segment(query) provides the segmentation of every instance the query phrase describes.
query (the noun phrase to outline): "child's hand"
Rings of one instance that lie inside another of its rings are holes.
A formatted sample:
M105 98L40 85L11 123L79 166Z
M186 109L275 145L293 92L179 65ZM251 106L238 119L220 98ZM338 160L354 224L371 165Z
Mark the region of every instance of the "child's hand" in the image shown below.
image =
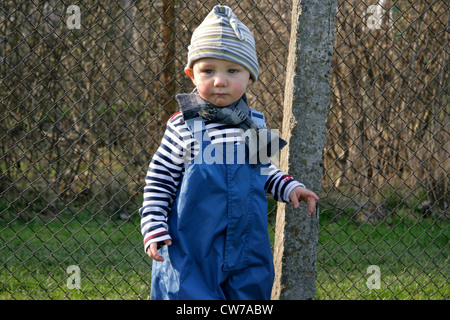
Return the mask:
M164 261L164 258L159 255L157 249L158 251L158 243L154 242L156 243L151 243L149 247L147 249L147 253L149 257L157 261ZM170 244L171 246L172 242L169 238L168 240L164 240L164 244L169 246Z
M299 201L304 201L308 206L308 215L311 215L314 210L316 203L319 199L319 197L313 192L303 187L299 186L292 190L289 196L291 202L296 210L299 206Z

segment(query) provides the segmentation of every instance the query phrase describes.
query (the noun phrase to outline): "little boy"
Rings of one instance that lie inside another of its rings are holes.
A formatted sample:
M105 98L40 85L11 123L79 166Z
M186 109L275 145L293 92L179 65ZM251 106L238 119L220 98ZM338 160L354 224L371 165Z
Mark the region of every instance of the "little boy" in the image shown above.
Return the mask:
M230 8L225 6L216 6L194 32L189 48L188 61L185 71L196 87L195 92L176 96L181 110L171 117L161 144L151 161L146 178L143 206L140 211L145 250L154 261L152 269L151 299L270 299L274 275L273 261L267 226L267 202L266 193L271 193L276 200L290 202L297 208L300 200L308 203L308 215L314 210L317 195L270 163L263 163L260 158L252 162L249 156L250 145L257 143L257 150L263 150L262 141L246 138L247 130L264 130L264 116L255 110L249 109L245 95L246 87L258 79L259 69L253 36L247 27L238 20ZM213 154L216 161L200 158L202 154ZM226 148L211 148L211 146L226 146ZM236 155L244 150L245 156ZM218 150L226 150L222 156Z

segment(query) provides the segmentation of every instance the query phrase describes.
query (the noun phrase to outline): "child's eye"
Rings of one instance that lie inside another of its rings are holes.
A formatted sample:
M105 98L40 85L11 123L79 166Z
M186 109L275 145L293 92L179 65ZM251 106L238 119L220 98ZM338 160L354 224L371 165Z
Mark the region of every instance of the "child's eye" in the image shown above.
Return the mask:
M229 69L228 72L232 74L236 73L239 71L235 69Z

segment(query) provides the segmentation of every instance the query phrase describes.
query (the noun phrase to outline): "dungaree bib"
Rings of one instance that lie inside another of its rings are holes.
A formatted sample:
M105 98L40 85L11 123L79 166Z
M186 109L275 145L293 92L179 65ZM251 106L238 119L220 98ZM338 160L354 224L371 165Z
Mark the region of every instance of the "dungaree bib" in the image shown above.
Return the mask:
M158 253L164 258L163 262L153 261L151 291L151 299L184 299L188 300L199 299L205 300L220 299L270 299L274 275L273 261L267 226L267 200L264 186L268 176L261 175L261 169L269 165L253 166L249 163L244 144L229 146L212 145L202 119L197 117L186 122L195 139L201 143L201 148L196 158L185 166L185 171L168 219L169 233L172 238L172 246L162 246Z

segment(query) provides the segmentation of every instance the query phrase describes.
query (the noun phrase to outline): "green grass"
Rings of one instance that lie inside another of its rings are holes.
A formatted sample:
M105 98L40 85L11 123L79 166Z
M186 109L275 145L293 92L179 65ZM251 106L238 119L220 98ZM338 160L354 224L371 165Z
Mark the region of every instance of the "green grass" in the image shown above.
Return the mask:
M0 299L137 299L140 295L145 299L149 292L151 263L143 251L138 216L127 221L99 216L94 217L88 211L76 215L65 213L50 221L45 221L35 218L27 222L20 219L8 223L0 218L0 259L2 266L0 273ZM69 275L66 271L71 264L80 267L81 289L68 289L67 283Z
M337 218L332 214L321 216L321 228L319 234L317 299L450 299L449 270L449 220L435 221L431 218L424 218L412 219L398 214L388 222L365 223L346 217ZM369 289L367 282L372 275L367 269L372 265L378 266L380 271L380 289Z
M44 221L38 217L23 219L4 211L0 217L0 260L2 264L0 271L0 299L136 299L140 296L145 300L149 294L151 262L143 251L139 220L137 212L127 221L95 214L86 209L78 212L67 210L52 219ZM431 218L412 219L398 216L390 220L372 224L360 222L349 216L337 216L329 210L320 216L319 248L317 265L318 275L316 299L446 299L450 298L449 273L448 220L435 221ZM81 273L81 289L68 289L67 282L69 275L66 271L70 265L79 266ZM369 277L367 269L371 264L380 267L381 289L369 289L366 284Z

